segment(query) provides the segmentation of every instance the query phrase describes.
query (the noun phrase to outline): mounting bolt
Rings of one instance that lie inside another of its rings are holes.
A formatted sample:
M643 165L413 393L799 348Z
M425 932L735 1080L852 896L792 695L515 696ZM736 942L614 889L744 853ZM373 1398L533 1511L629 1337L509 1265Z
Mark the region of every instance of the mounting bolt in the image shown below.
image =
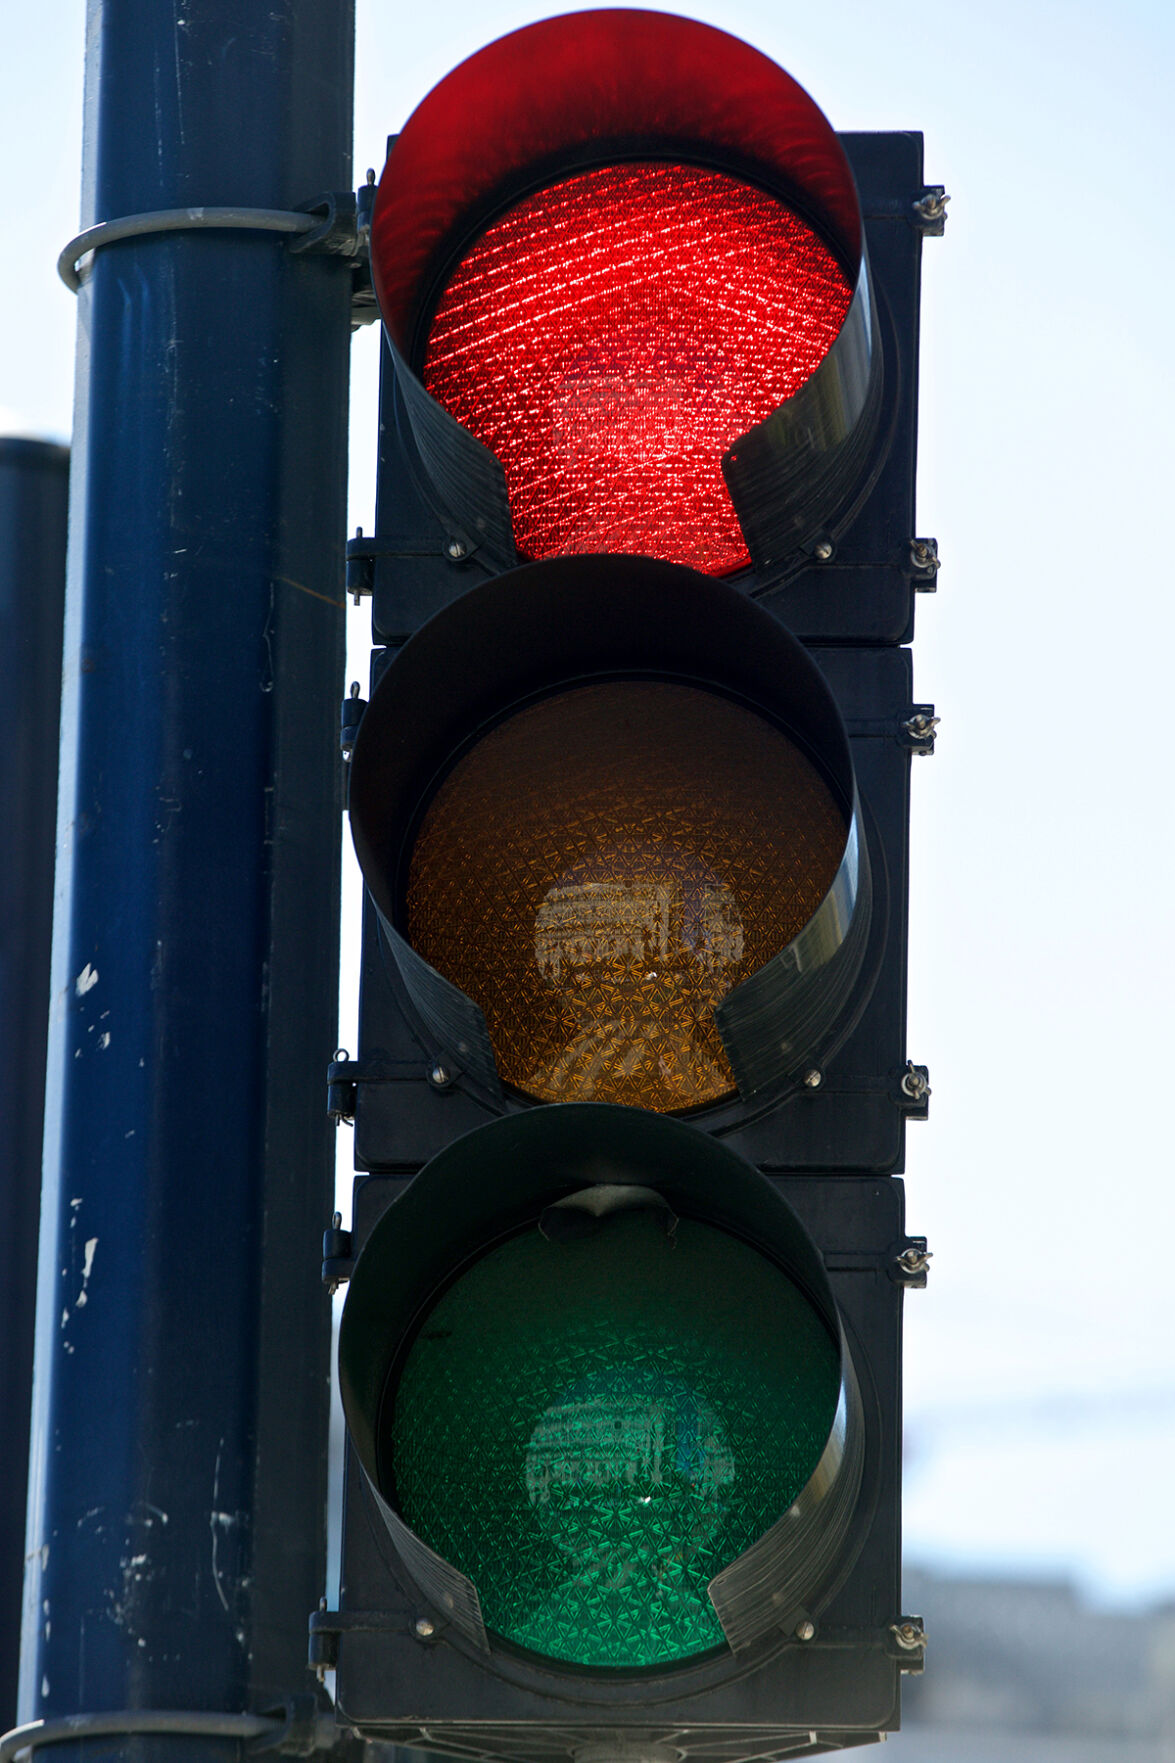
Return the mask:
M915 209L924 220L936 220L942 217L950 200L949 196L942 188L935 188L914 202Z
M794 1631L796 1639L802 1642L810 1642L815 1636L816 1630L813 1622L809 1618L799 1621Z
M450 1071L442 1064L438 1062L432 1066L428 1073L428 1080L433 1087L439 1089L447 1087L452 1080Z
M890 1630L898 1644L903 1650L912 1652L924 1649L927 1644L927 1637L920 1619L903 1618L890 1626Z
M901 725L914 744L913 751L919 753L933 753L935 731L942 719L924 710L919 710Z
M906 1068L901 1080L901 1091L914 1102L924 1102L931 1094L927 1067L917 1065L908 1060Z
M817 541L813 547L813 556L817 561L826 562L830 560L834 553L834 546L830 538L824 537Z
M942 186L934 186L926 191L924 195L914 201L912 205L914 212L923 223L941 228L940 223L945 222L947 206L951 198Z
M445 548L446 556L453 561L461 561L467 554L467 549L465 545L460 539L452 538L448 542Z
M903 1271L911 1275L924 1274L927 1270L929 1261L932 1257L932 1252L927 1249L911 1245L904 1250L898 1255L897 1260Z
M823 1084L823 1072L819 1069L814 1067L805 1072L803 1080L805 1086L812 1090L818 1089Z
M413 1630L416 1637L421 1640L431 1639L435 1634L435 1626L431 1619L421 1616L414 1621Z
M938 551L937 539L932 538L915 538L910 540L910 556L913 567L924 579L914 582L916 590L922 592L935 592L937 584L936 580L941 562Z

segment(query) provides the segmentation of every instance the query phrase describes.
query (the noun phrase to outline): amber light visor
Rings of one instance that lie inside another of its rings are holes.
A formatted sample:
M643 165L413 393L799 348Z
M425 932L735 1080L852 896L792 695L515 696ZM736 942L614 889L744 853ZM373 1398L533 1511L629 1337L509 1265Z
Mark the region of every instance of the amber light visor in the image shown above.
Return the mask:
M358 856L404 987L438 1057L493 1092L504 1082L534 1100L621 1101L667 1113L769 1092L794 1080L839 1027L863 959L870 909L869 877L844 726L818 668L779 622L736 591L678 566L631 558L571 558L528 566L468 593L421 629L382 678L362 723L351 767L351 820Z
M855 184L839 140L815 104L787 74L747 45L711 27L663 14L606 9L545 21L501 39L460 65L423 101L396 140L379 187L372 229L372 272L421 462L456 536L501 568L519 558L597 549L673 557L714 573L793 560L837 519L859 483L874 426L881 373ZM550 292L562 275L575 307Z

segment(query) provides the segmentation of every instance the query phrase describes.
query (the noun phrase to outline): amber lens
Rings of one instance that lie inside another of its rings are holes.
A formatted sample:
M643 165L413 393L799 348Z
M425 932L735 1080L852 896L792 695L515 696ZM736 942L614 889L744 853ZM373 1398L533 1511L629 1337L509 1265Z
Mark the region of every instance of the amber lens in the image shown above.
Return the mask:
M575 688L523 709L491 731L457 763L428 806L411 857L406 895L408 938L421 955L482 1008L502 1081L540 1100L602 1100L671 1112L714 1102L736 1087L713 1021L713 1007L733 986L791 943L813 914L835 877L845 847L846 816L817 768L778 728L747 708L695 687L631 680Z

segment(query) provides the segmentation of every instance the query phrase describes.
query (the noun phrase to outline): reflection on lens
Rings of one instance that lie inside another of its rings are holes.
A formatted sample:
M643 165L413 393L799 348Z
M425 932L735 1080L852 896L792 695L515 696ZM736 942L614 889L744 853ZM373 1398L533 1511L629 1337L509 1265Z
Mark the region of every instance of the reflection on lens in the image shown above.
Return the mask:
M779 729L743 706L695 687L631 680L575 688L524 709L493 730L460 760L430 803L412 852L406 895L408 937L419 953L482 1008L502 1080L541 1100L604 1100L671 1112L711 1102L734 1091L734 1082L713 1021L713 1008L729 990L791 942L815 912L835 875L846 845L846 816L816 767Z

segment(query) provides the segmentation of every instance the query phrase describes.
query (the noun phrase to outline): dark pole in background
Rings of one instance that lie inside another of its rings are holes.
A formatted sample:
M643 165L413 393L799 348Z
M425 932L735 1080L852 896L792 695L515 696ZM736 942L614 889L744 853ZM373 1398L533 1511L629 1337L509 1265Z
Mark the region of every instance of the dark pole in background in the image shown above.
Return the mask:
M349 268L341 257L295 253L279 233L201 231L142 234L97 249L81 289L62 720L60 813L21 1689L22 1719L131 1710L255 1711L306 1688L306 1622L324 1582L329 1315L316 1287L321 1231L333 1204L333 1151L322 1090L336 1019L340 779L335 727L342 682ZM197 205L292 210L328 191L351 190L353 0L91 0L83 214L88 224ZM191 1738L152 1738L151 1763L194 1756ZM142 1740L105 1739L104 1757L142 1756ZM201 1759L237 1756L236 1740L204 1738Z
M37 1231L40 1191L46 1032L48 1017L69 458L67 448L41 441L0 437L0 699L5 729L0 746L0 1404L4 1441L0 1489L0 1731L15 1723L24 1554Z

